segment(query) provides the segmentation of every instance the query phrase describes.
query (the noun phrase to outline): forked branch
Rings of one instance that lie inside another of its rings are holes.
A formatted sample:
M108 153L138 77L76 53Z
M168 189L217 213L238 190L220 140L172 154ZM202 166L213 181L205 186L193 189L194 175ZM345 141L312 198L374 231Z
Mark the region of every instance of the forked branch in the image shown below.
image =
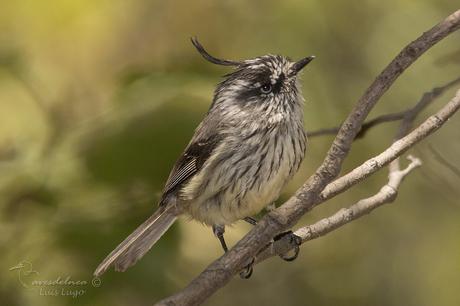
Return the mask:
M422 164L418 158L410 157L411 162L407 168L400 170L399 160L399 156L420 141L424 139L441 127L452 116L457 112L460 107L460 89L454 98L447 104L436 114L430 117L423 123L405 137L398 139L402 135L406 134L416 116L408 116L402 122L394 143L387 149L379 155L368 160L347 174L341 177L327 186L320 196L325 201L345 191L372 174L384 166L390 163L389 172L389 181L378 193L368 198L361 200L347 209L342 209L333 215L323 219L312 225L303 227L293 232L305 242L322 236L368 213L384 204L392 202L395 198L402 179L414 169ZM297 246L290 239L281 239L272 243L259 254L258 253L256 262L258 263L270 257L287 253Z

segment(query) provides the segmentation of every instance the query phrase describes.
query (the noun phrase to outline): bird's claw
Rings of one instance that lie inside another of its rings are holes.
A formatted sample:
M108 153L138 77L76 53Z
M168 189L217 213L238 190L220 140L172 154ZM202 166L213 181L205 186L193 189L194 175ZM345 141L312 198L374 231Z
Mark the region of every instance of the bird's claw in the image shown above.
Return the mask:
M239 274L241 279L249 279L251 276L253 272L253 265L255 261L255 258L252 258L251 260Z
M279 257L284 260L287 261L292 261L296 259L297 258L300 251L300 246L302 242L302 239L291 231L289 231L281 233L274 237L274 241L276 241L282 239L288 239L288 240L291 245L294 244L294 254L290 256L286 254L280 254ZM255 261L255 258L252 258L251 260L239 274L242 279L246 279L250 278L253 272L253 265Z
M280 254L279 257L284 260L290 262L290 261L294 261L298 256L300 251L300 246L302 242L302 238L296 235L291 231L288 231L286 232L281 233L274 237L274 241L280 240L281 239L287 236L289 236L289 243L295 245L293 249L294 250L294 254L290 256L286 254Z

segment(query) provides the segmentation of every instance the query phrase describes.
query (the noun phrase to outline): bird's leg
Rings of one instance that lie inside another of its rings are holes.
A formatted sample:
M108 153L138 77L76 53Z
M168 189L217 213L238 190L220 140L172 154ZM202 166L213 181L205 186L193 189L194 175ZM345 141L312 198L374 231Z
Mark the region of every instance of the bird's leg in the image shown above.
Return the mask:
M288 256L285 254L280 254L279 257L286 261L291 261L295 260L298 256L300 250L300 246L302 242L302 239L291 231L289 231L281 233L274 237L274 241L276 241L282 239L288 239L289 243L295 245L294 249L294 253L292 256Z
M225 230L225 226L223 225L213 225L212 228L214 235L218 238L225 253L228 251L228 248L225 241L224 236Z
M250 262L246 266L244 270L240 272L240 277L244 279L249 279L253 272L253 265L255 261L255 258L252 258ZM254 226L257 225L257 221L255 218L249 217L245 217L243 220L250 224Z
M281 233L274 237L273 242L284 238L289 240L289 244L293 244L295 245L294 249L294 253L292 256L288 256L285 254L278 255L284 260L287 261L292 261L296 259L297 258L300 251L300 246L302 242L301 238L293 233L292 231L289 231ZM257 221L253 218L249 217L245 217L244 220L249 223L253 225L257 225ZM270 212L277 208L276 207L275 203L273 202L266 207L266 211Z
M225 253L229 252L228 251L228 248L224 239L225 227L224 225L216 225L216 224L212 226L212 228L214 235L218 238ZM255 260L256 259L252 258L250 263L246 266L242 272L240 272L240 277L246 279L248 279L252 274L253 270L252 266ZM253 218L249 218L255 222L256 222Z
M300 246L302 242L301 238L293 233L292 231L288 231L279 234L273 238L273 242L282 239L289 239L289 243L295 245L294 249L294 253L292 256L288 256L285 254L280 254L279 257L286 261L292 261L297 258L300 251ZM252 274L253 270L253 265L255 261L255 258L252 258L250 263L246 266L244 271L240 272L240 277L245 279L249 278ZM243 220L250 224L254 226L257 225L257 220L251 217L245 217ZM275 204L273 203L266 207L269 212L270 211L276 208ZM222 238L221 243L223 240L223 231L222 234ZM215 231L216 237L217 235Z
M245 217L243 220L250 224L254 226L257 225L257 220L251 217Z
M286 261L292 261L297 258L300 251L300 246L302 242L301 238L296 235L291 231L287 231L279 234L275 236L272 243L278 240L283 239L289 239L289 243L295 245L294 249L294 253L292 256L288 256L285 254L280 254L279 257ZM240 272L240 278L248 278L252 275L253 269L253 265L255 261L255 258L252 258L251 262L246 266L244 271ZM257 225L257 220L251 217L245 217L243 220L250 224L254 226ZM274 202L266 207L266 210L269 212L277 208Z

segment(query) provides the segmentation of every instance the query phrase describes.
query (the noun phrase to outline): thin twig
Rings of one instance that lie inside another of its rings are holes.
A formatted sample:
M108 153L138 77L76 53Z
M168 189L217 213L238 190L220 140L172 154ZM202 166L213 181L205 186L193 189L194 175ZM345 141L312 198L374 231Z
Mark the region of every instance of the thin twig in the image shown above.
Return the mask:
M365 135L367 131L373 127L382 123L392 122L401 120L404 116L407 110L399 112L396 113L392 113L381 115L372 119L368 121L363 124L360 131L357 135L355 139L361 138ZM336 135L340 128L338 125L337 127L327 128L316 130L311 132L307 132L307 136L310 138L315 137L329 135Z
M364 137L370 129L380 124L402 120L409 113L414 111L414 107L412 107L403 111L381 115L374 118L364 123L361 128L355 139L359 139ZM448 90L460 83L460 76L448 83L438 87L433 88L431 91L425 93L417 105L418 105L416 112L419 113L423 109L427 107L431 102ZM306 133L309 138L328 135L335 135L339 131L340 127L333 127L331 128L326 128L313 131Z

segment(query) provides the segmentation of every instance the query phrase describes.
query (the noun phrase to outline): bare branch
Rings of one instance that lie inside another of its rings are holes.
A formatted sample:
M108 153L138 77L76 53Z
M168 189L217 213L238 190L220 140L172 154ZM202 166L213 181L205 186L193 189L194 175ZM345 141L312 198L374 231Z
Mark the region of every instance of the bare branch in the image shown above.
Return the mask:
M347 223L362 216L380 206L393 200L396 195L397 190L403 178L414 168L421 164L420 160L411 157L412 163L404 170L400 170L398 157L406 151L438 129L452 116L460 109L460 90L458 90L455 97L442 108L439 112L425 120L422 124L406 136L394 142L390 147L380 154L368 160L361 165L345 175L328 185L321 194L323 202L343 192L356 184L391 162L389 177L389 182L375 195L371 197L360 201L347 210L341 210L334 215L324 219L313 225L305 227L295 231L295 234L301 237L303 242L316 238L330 232ZM257 255L257 263L273 256L287 253L296 246L293 242L287 239L280 239ZM401 124L401 128L398 134L409 125L409 121L413 121L414 117L408 117L407 122Z
M409 113L414 112L418 113L429 105L433 101L447 90L451 88L460 83L460 76L458 78L448 83L438 87L434 88L430 91L425 93L415 107L410 108L403 111L381 115L374 118L364 123L361 128L355 139L363 138L371 128L384 123L392 122L402 120ZM329 135L335 135L339 131L340 127L335 127L331 128L327 128L316 130L311 132L307 132L307 136L310 138L315 137Z
M368 198L359 201L348 208L339 210L337 213L327 218L323 219L312 225L301 228L296 231L295 234L302 238L303 243L304 242L320 237L360 217L370 213L373 210L384 204L392 202L396 198L399 187L403 179L413 170L422 164L420 159L413 157L409 155L408 158L411 162L405 169L390 173L388 183L380 189L378 193Z
M176 294L157 303L157 305L196 305L201 303L225 284L246 265L248 259L254 257L260 249L267 245L274 236L296 223L304 214L321 201L320 193L340 172L342 164L350 149L353 141L366 117L381 97L401 74L420 56L432 46L460 27L460 10L452 14L404 48L398 55L383 71L366 91L345 121L320 167L294 195L280 207L264 216L254 228L246 235L228 252L210 265L185 288ZM439 128L443 121L437 116L430 118L429 125ZM397 140L395 149L401 149L403 142ZM440 115L447 115L453 109L449 109Z
M408 110L399 112L381 115L372 119L368 121L363 124L360 131L357 135L355 139L358 139L363 137L369 129L377 125L384 123L398 121L402 119L407 111ZM310 138L315 137L329 135L336 135L341 127L338 126L336 127L319 129L311 132L307 132L307 136Z
M330 232L368 213L378 207L386 203L393 201L397 194L397 190L404 176L406 175L414 168L421 165L421 161L412 157L408 158L413 162L404 170L400 171L399 156L390 162L389 173L389 182L376 195L360 201L352 206L348 209L342 209L332 216L325 218L310 226L303 227L294 233L298 236L302 238L302 243L317 238ZM379 164L379 160L374 158L367 161L361 166L327 186L321 195L326 200L342 192L358 182L359 178L353 176L352 173L358 174L367 168L366 163L371 164ZM424 94L421 100L413 107L407 111L396 135L394 143L406 135L411 127L417 115L430 103L435 99L434 95L440 92L434 89L429 93ZM296 247L295 242L288 239L282 239L272 243L258 254L256 262L258 263L272 256L285 254ZM453 101L459 99L460 89ZM411 137L410 135L400 141L405 141ZM418 133L419 127L412 134ZM391 147L385 151L391 152ZM453 84L455 81L446 85Z
M322 202L329 199L338 194L346 190L371 174L375 172L383 166L386 165L396 157L400 155L420 141L435 131L451 116L458 110L460 97L460 91L458 91L455 97L436 114L431 116L427 119L416 129L403 138L394 142L390 147L380 154L368 160L358 167L333 182L326 187L320 195ZM360 180L354 180L357 176Z

